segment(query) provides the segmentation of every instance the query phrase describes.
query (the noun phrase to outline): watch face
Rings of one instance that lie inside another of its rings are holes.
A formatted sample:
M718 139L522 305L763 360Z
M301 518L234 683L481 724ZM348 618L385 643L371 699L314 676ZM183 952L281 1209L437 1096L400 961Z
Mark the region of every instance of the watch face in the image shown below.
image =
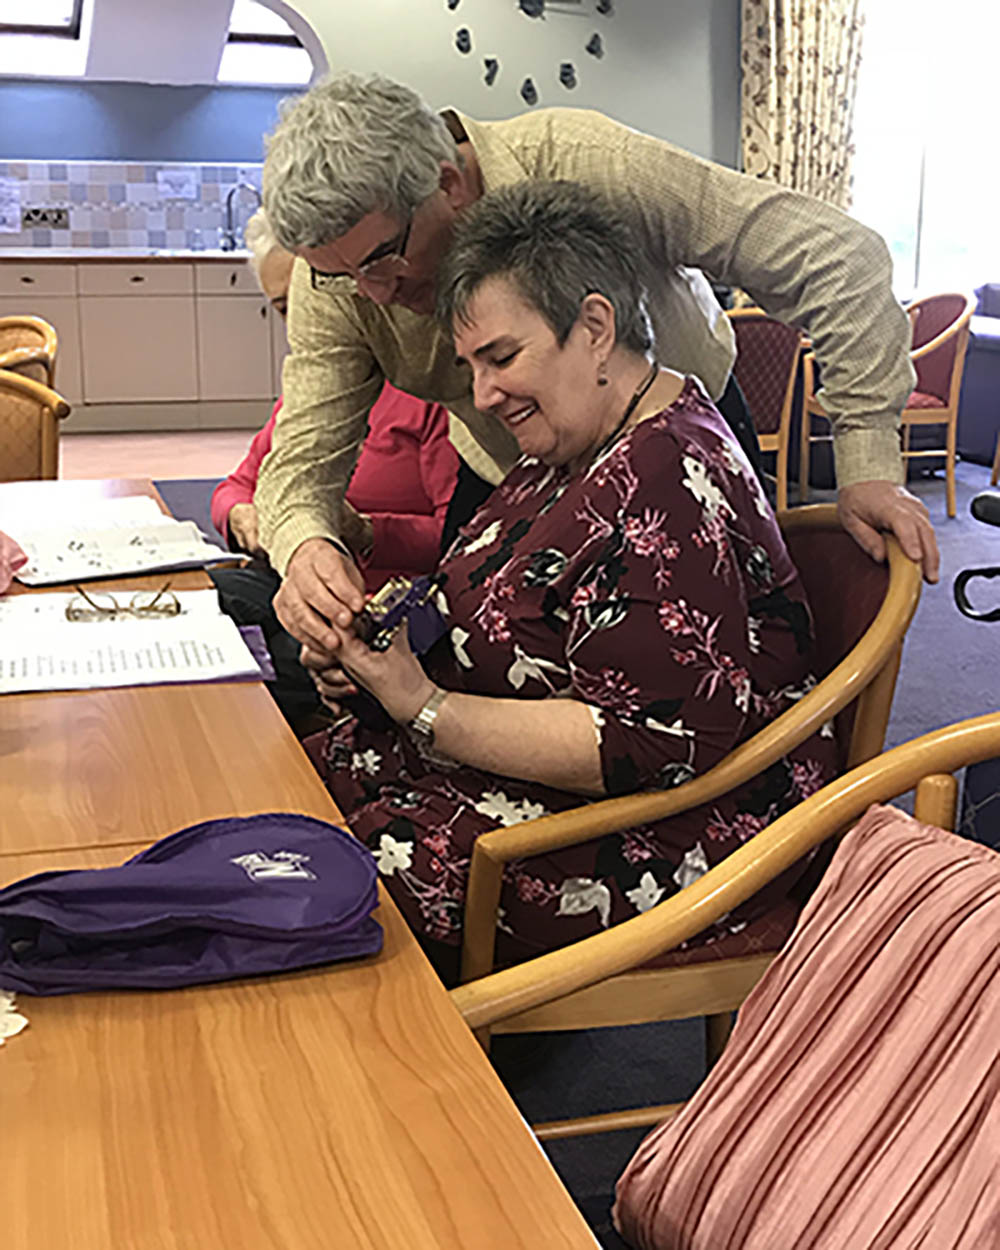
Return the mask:
M566 23L566 44L562 51L564 57L553 66L531 66L527 74L522 67L509 67L505 76L503 63L492 48L477 49L473 29L468 25L462 25L454 33L454 49L466 58L482 55L483 82L504 94L515 91L522 104L532 107L540 103L555 104L566 101L562 98L578 86L581 75L585 75L587 58L601 61L605 54L604 36L596 24L603 24L615 14L613 0L517 0L512 21L519 22L557 21L563 17L592 16L594 24L581 30L579 23ZM460 10L464 0L445 0L448 11Z

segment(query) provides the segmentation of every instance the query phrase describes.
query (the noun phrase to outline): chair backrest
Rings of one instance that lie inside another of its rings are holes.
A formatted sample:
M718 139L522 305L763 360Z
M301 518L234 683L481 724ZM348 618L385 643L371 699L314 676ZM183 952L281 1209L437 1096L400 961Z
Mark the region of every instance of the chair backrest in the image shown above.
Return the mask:
M45 385L15 372L0 369L0 481L56 478L58 474L58 421L69 413L70 407L64 399Z
M787 405L789 414L800 351L801 337L798 330L772 318L755 309L731 311L730 319L736 339L737 355L733 372L746 401L756 432L760 434L778 434Z
M969 322L975 307L975 298L969 294L948 292L915 299L908 307L912 330L911 352L917 375L916 390L937 397L946 403L950 402L956 369L964 359L963 332L967 336Z
M890 567L872 560L842 528L831 510L810 508L790 511L781 515L783 533L791 555L802 579L813 615L816 641L816 674L824 679L843 661L870 627L886 599L890 581ZM858 705L852 701L835 718L835 734L842 768L861 762L851 747ZM867 707L866 717L888 718L888 705L882 708Z
M54 383L55 363L58 339L55 329L45 319L32 315L25 314L0 317L0 369L12 370L52 387Z

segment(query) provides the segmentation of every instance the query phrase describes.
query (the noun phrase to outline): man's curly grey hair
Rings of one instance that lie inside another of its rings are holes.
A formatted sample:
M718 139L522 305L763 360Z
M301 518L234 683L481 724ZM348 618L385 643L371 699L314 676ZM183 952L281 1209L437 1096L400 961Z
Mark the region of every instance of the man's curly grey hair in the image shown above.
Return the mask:
M289 250L322 245L344 234L369 213L377 210L402 222L439 187L441 161L460 163L455 142L443 120L414 91L383 76L344 73L329 78L294 100L282 102L278 127L269 135L263 174L263 203L278 241Z
M623 213L606 196L575 182L563 181L525 181L487 193L458 217L449 249L438 271L436 315L446 328L469 323L471 302L482 283L493 277L505 278L548 323L562 346L577 320L584 297L599 292L613 305L617 343L643 356L653 348L654 337L646 305L646 293L636 260L639 251Z

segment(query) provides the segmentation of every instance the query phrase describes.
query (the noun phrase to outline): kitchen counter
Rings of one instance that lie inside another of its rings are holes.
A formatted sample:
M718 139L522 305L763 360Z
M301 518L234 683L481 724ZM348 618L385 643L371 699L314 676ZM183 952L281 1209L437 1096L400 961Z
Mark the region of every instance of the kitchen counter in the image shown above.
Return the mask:
M189 263L193 261L221 261L246 260L250 253L245 249L226 251L219 249L206 249L202 250L135 247L23 248L0 248L0 261L61 262L92 261L133 263L137 260L150 261L179 261Z

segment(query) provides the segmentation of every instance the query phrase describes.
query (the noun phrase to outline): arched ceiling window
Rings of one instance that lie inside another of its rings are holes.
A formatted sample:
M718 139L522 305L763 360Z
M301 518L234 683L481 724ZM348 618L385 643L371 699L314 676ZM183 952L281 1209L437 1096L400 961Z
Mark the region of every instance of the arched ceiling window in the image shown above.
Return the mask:
M289 22L277 12L257 0L234 0L228 35L219 66L218 79L220 83L302 85L309 83L314 73L313 60Z

